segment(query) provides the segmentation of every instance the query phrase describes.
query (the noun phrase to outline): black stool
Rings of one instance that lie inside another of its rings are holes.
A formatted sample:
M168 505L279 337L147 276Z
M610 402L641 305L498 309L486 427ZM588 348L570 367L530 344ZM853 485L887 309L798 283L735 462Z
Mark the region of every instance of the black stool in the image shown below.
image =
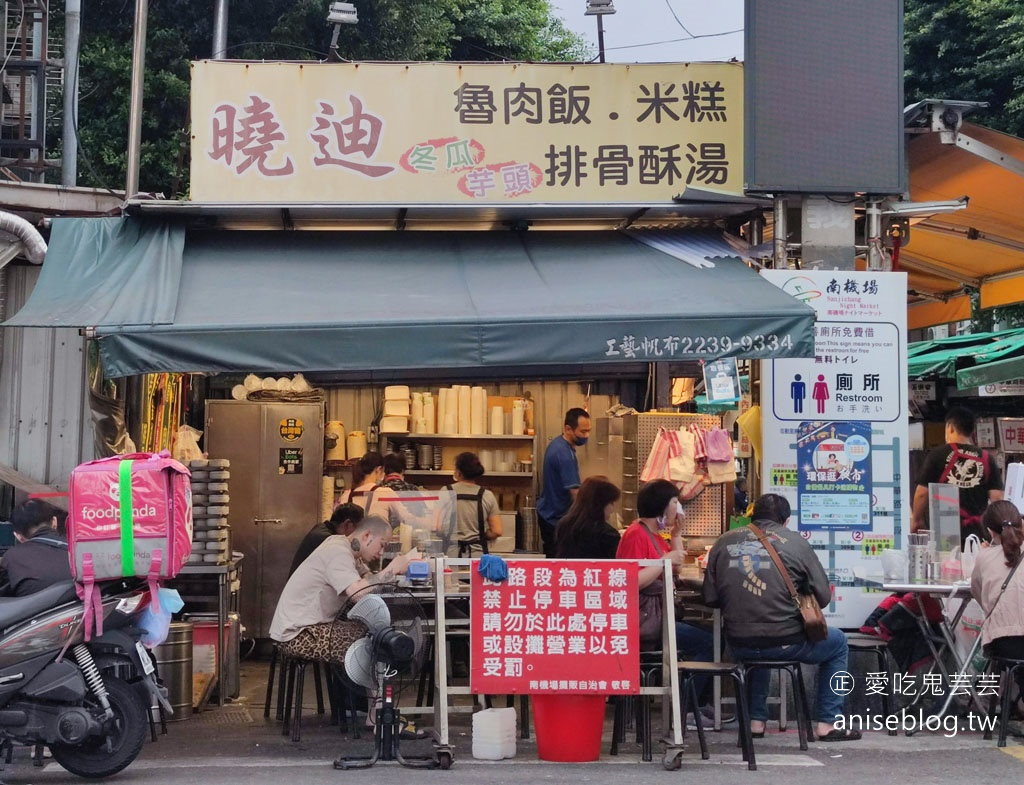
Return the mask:
M650 696L638 695L634 696L618 696L614 698L615 704L612 739L610 755L618 755L619 744L625 741L625 733L629 718L635 715L637 724L636 737L642 746L642 761L649 762L653 760ZM663 656L661 651L640 652L640 687L655 686L659 683L663 667Z
M886 674L886 690L880 694L883 713L888 718L891 714L889 690L893 680L892 670L889 666L888 647L887 642L875 636L861 633L847 633L846 636L849 649L851 653L861 653L875 655L878 670L877 672ZM888 736L897 736L899 732L895 729L889 729Z
M1007 726L1013 689L1013 680L1018 670L1024 667L1024 659L1012 659L993 656L990 660L990 670L1000 673L1001 691L999 697L999 735L996 747L1006 747ZM989 716L994 718L995 714L997 696L993 695L990 700ZM992 731L990 727L985 729L984 740L992 740Z
M320 665L318 661L294 657L287 657L287 693L284 700L284 722L283 735L291 735L291 741L299 743L301 735L301 722L303 703L306 668L312 666L317 704L317 713L321 715L325 713L324 708Z
M800 747L802 751L808 750L808 739L814 738L814 733L811 723L809 706L802 676L801 663L794 661L758 659L748 659L743 662L747 676L747 701L749 706L751 683L750 676L752 672L759 669L779 671L780 681L784 670L789 675L794 695L794 702L796 710Z
M757 768L751 733L745 668L742 664L717 662L679 661L678 666L681 680L682 728L683 736L687 730L685 726L687 710L692 712L696 726L702 758L706 761L709 757L694 679L698 675L713 676L726 676L732 678L735 685L737 714L737 720L739 727L739 745L749 770L753 771Z

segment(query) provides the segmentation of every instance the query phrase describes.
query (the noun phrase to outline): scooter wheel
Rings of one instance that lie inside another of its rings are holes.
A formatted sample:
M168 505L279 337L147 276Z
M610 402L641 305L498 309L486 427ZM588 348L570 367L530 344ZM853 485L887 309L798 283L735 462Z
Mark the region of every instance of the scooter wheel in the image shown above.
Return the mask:
M55 761L72 774L88 778L100 778L112 775L122 770L135 760L142 748L148 731L146 708L138 693L122 680L105 676L104 681L114 716L106 725L106 734L91 736L79 745L54 744L50 746ZM90 694L85 707L97 717L103 717L103 711L95 697Z

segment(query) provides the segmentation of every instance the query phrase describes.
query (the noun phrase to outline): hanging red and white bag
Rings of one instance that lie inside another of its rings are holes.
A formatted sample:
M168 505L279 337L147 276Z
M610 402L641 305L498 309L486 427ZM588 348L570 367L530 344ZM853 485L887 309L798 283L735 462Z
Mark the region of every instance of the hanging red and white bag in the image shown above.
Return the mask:
M176 576L190 555L193 527L189 470L164 451L158 454L140 453L103 459L82 464L72 471L69 487L69 512L67 527L71 572L82 587L80 594L85 602L85 628L88 641L93 622L98 633L102 634L102 606L95 582L129 577L147 578L155 611L159 609L157 590L159 580Z

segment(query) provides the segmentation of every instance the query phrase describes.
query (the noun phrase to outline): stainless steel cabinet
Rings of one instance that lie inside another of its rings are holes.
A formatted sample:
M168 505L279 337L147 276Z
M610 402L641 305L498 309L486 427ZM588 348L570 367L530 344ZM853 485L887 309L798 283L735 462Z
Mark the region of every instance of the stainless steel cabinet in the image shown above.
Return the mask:
M258 638L267 638L277 602L288 576L288 571L297 546L309 528L319 521L324 439L324 404L233 401L207 401L205 445L210 458L228 458L231 462L229 522L231 526L233 549L244 554L241 569L240 612L243 624Z

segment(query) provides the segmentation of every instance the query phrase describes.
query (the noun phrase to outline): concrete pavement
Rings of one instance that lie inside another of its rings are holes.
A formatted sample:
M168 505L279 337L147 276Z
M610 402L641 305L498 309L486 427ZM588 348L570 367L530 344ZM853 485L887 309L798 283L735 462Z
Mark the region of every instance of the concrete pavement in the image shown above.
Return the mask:
M380 762L372 770L336 771L331 764L340 755L369 754L368 739L354 740L316 714L312 688L307 690L307 705L301 743L293 743L281 733L281 723L262 718L267 663L243 663L241 697L222 709L214 706L184 722L169 723L169 732L154 743L147 742L139 759L116 778L116 782L170 785L280 785L287 782L315 785L364 779L375 784L419 782L418 778L443 779L453 785L553 782L608 782L613 777L617 785L645 784L652 779L700 778L702 785L785 780L788 785L819 785L823 782L852 782L874 785L1015 781L1024 776L1024 746L1012 736L1005 751L996 749L995 741L984 741L980 732L963 732L949 738L944 733L922 732L910 737L870 732L859 742L837 744L811 743L806 753L799 750L795 726L780 734L771 723L766 738L755 741L759 771L749 773L736 748L736 724L727 725L721 733L709 732L711 760L701 761L695 733L688 733L681 771L664 771L658 746L652 763L643 763L632 733L617 757L610 756L611 710L609 706L600 762L585 764L552 764L537 760L535 739L518 740L517 758L498 762L475 761L471 755L471 723L469 714L452 714L455 763L450 771L419 772ZM7 785L47 784L81 782L49 760L43 769L33 768L22 751L0 777ZM428 742L405 742L404 753L430 752Z

